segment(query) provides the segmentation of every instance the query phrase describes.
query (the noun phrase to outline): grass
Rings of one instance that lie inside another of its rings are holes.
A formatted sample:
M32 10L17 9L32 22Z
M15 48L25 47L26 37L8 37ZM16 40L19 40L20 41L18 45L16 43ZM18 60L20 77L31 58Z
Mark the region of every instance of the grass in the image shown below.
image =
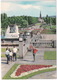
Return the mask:
M5 54L1 54L1 57L6 57Z
M5 52L6 50L6 48L1 48L1 52ZM10 48L11 50L13 49L11 48Z
M6 52L6 48L1 48L1 52ZM5 54L1 54L1 57L6 57ZM12 49L12 48L11 47L11 49Z
M3 78L4 79L11 79L10 75L11 75L14 70L16 69L19 64L14 64L12 67Z
M57 33L52 30L46 30L46 29L42 31L41 34L54 34Z
M52 30L53 29L56 29L56 25L51 25Z
M56 60L56 51L45 51L44 54L44 59L47 60Z
M41 23L37 23L34 25L38 26L36 25L41 25Z
M1 57L7 57L5 56L6 48L1 48L1 52L5 52L2 54L1 53ZM17 57L19 57L19 55L17 53ZM11 50L13 49L11 48L10 48ZM18 51L16 52L18 53Z
M6 50L6 48L1 48L1 52L5 52ZM5 54L1 54L1 57L6 57Z
M6 48L1 48L1 52L5 52L6 50Z
M11 78L10 76L17 67L19 64L14 64L13 66L7 73L3 78L4 79L27 79L37 74L40 74L46 72L52 71L56 70L56 68L48 69L43 70L32 73L22 77L18 78Z
M45 26L47 25L43 26L43 28L48 29L50 29L51 26L52 29L56 29L56 25L47 26L49 25Z

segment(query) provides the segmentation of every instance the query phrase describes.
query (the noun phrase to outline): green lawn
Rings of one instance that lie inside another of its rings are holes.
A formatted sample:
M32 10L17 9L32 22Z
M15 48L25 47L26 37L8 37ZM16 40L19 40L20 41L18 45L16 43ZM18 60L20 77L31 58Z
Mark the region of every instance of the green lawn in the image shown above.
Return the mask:
M1 52L5 52L2 54L1 53L1 57L7 57L5 56L6 48L1 48ZM17 53L17 57L19 57L19 55ZM11 48L10 48L11 50L13 49ZM18 53L18 51L16 52Z
M52 29L56 29L56 25L52 25L51 27Z
M1 57L6 57L5 54L1 54Z
M47 60L56 60L56 51L45 51L44 54L44 59Z
M1 52L6 52L6 48L1 48ZM5 54L1 54L1 57L6 57ZM12 48L11 47L11 49L12 49Z
M54 34L57 33L52 30L48 30L44 29L41 33L42 34Z
M22 77L18 78L11 78L10 76L17 67L19 64L14 64L13 66L7 73L3 78L4 79L27 79L35 75L40 74L46 72L53 71L57 69L55 68L42 70L35 72L32 73Z
M47 25L43 26L43 28L48 29L50 29L51 26L52 29L56 29L56 25L47 26L49 25L45 26Z
M6 48L1 48L1 52L5 52L6 50ZM11 48L10 48L11 50L13 49Z
M6 50L6 48L1 48L1 52L5 52Z
M37 23L34 25L38 26L36 25L41 25L41 23Z

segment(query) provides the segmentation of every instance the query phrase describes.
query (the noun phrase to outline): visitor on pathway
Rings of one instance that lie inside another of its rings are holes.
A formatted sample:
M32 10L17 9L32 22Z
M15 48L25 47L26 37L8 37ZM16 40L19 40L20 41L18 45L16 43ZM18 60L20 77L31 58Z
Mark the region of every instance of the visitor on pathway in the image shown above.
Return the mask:
M9 50L10 49L6 48L6 52L5 53L7 60L7 64L9 64L9 58L10 60L9 55Z
M9 51L10 61L12 61L13 55L12 49L11 51L9 48Z
M35 61L35 54L36 54L38 50L35 48L34 47L31 43L30 46L29 46L33 54L33 61Z
M15 62L17 59L16 55L17 53L17 49L14 45L13 50L13 62L15 58Z
M33 49L33 58L34 60L32 61L35 61L35 54L36 54L38 50L34 48Z

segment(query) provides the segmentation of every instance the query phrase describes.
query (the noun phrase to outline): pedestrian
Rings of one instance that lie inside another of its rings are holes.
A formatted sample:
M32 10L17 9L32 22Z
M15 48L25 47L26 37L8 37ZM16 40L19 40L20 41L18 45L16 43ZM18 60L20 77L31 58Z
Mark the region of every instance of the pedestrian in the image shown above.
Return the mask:
M33 49L33 45L31 43L29 47L30 51L34 50Z
M13 50L13 62L15 58L15 62L17 59L16 55L17 53L17 49L14 45Z
M6 48L6 52L5 53L7 60L7 64L9 64L9 50L10 49Z
M35 55L38 50L34 48L33 49L33 61L35 61Z
M9 48L10 53L9 51L10 61L12 61L13 53Z

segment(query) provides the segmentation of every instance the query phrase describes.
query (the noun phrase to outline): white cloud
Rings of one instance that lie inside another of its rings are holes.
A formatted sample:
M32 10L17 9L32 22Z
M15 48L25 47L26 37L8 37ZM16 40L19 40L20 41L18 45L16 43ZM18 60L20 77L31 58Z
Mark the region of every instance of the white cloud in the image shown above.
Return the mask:
M54 0L1 0L4 1L56 1Z
M30 9L28 8L34 9L32 8L39 9L42 7L38 6L33 5L35 6L31 5L25 5L13 3L7 2L2 2L1 5L1 12L6 12L14 10L25 9Z
M9 11L10 5L11 4L9 4L5 2L6 3L1 3L1 11L3 12L6 11L4 12Z
M49 4L53 5L57 2L54 0L49 0L51 1L48 0L43 2L45 3L43 4L47 4L51 5Z
M1 12L4 13L4 12L8 14L9 16L18 15L16 16L21 15L25 15L38 16L40 12L41 11L44 16L47 14L51 15L51 11L53 16L55 13L55 7L48 7L47 3L48 4L52 5L50 4L54 5L54 4L53 0L52 3L49 1L44 1L46 0L42 1L37 2L39 3L31 4L26 4L26 5L19 3L8 2L7 0L7 2L3 2L2 0L1 5Z

